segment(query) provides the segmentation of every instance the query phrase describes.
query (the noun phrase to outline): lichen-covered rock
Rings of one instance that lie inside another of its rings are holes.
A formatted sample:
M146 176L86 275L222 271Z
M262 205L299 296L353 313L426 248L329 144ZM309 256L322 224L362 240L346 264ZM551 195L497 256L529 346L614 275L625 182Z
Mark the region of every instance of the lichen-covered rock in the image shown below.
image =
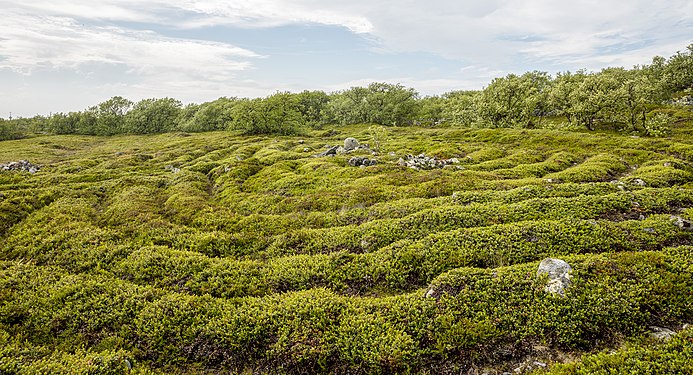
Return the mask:
M354 138L350 137L344 140L344 146L343 146L345 151L349 151L354 150L358 148L360 144L358 140Z
M668 341L677 333L667 328L652 326L648 327L652 330L649 335L653 338L659 340L666 341Z
M544 274L548 275L549 280L544 289L546 292L563 296L565 295L565 291L571 284L570 277L571 279L570 272L572 271L572 267L566 262L560 259L550 258L545 258L540 264L537 271L537 277L544 275Z

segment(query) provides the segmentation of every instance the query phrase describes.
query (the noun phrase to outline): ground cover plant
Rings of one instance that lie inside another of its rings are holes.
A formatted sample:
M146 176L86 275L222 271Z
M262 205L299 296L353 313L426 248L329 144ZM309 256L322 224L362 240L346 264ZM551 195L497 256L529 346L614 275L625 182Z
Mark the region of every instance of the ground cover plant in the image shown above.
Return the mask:
M0 171L0 373L484 373L520 372L583 373L618 371L689 373L692 337L685 325L693 321L693 147L690 120L673 123L667 138L640 137L618 132L535 129L483 129L408 127L374 130L371 125L352 125L306 131L300 135L268 135L223 131L110 136L56 135L0 142L0 164L23 158L40 167L37 172ZM535 275L540 261L548 257L561 258L572 266L572 284L561 297L544 291L548 279ZM456 160L443 168L413 170L398 159L423 153L439 160ZM334 156L316 156L349 137L378 146L377 154L366 148ZM649 338L654 326L678 332L667 342ZM348 161L355 156L377 159L375 166L351 167Z

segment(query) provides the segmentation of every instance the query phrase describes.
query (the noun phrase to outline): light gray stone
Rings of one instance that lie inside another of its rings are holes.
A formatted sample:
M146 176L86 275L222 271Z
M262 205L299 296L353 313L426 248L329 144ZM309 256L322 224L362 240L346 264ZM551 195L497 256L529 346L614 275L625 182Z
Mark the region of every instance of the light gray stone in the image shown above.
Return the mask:
M655 339L665 341L669 341L676 333L670 329L656 326L651 326L649 327L652 331L651 333L650 331L650 336Z
M561 296L565 296L565 291L571 284L570 277L571 279L570 272L572 271L572 267L566 262L560 259L550 258L545 258L540 264L537 271L537 277L544 275L548 275L548 282L543 291L553 294L557 294Z
M344 140L344 146L343 146L345 151L349 151L354 150L359 147L359 142L356 138L349 137Z

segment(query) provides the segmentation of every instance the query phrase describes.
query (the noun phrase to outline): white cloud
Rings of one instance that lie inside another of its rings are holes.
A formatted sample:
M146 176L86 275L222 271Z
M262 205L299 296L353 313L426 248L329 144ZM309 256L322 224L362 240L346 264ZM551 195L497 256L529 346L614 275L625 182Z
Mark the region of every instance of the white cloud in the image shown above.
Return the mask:
M250 68L249 58L260 57L252 51L221 43L163 37L151 31L137 31L114 27L84 26L69 18L50 16L37 16L16 12L5 15L6 19L0 26L2 41L0 45L0 68L8 68L16 71L29 72L36 67L75 68L87 63L122 64L138 74L154 74L163 69L189 75L221 74L223 77L232 76L234 71Z
M653 55L669 56L693 41L693 2L688 0L575 0L568 2L549 0L434 0L426 2L411 0L388 2L367 0L153 0L0 0L3 17L0 27L0 73L9 70L28 76L39 72L58 81L69 72L83 76L81 83L65 82L75 90L82 88L100 97L108 90L122 90L131 96L170 96L199 101L221 95L265 95L277 89L295 89L286 82L261 82L261 75L246 74L258 65L259 53L224 43L169 37L142 29L177 29L176 35L184 35L192 29L204 29L214 26L229 26L253 29L305 24L343 27L369 42L373 53L390 54L423 52L446 59L467 68L451 68L449 75L424 72L394 72L388 75L388 69L365 71L354 83L386 80L416 87L422 93L459 88L478 88L488 83L494 76L533 69L553 71L580 68L597 69L607 66L629 66L648 62ZM306 82L306 87L326 87L327 82ZM287 68L267 63L264 67L275 72ZM27 85L37 83L34 78L26 79L23 88L31 92ZM4 85L1 94L6 97L9 87ZM333 86L343 88L349 82Z

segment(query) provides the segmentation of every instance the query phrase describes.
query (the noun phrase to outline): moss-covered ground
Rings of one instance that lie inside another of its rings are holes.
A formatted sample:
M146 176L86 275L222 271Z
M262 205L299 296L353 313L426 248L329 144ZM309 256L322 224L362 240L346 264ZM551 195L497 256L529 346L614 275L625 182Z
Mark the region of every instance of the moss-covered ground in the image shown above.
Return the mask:
M0 171L0 374L30 373L490 373L510 372L529 358L547 365L537 369L559 374L619 371L649 373L692 373L693 332L683 324L693 322L693 232L677 227L674 218L693 220L693 141L688 123L680 123L669 138L649 138L607 133L583 133L554 130L389 128L374 167L348 167L350 156L374 156L365 151L331 157L312 157L349 136L372 143L367 125L313 131L295 137L243 136L228 132L101 137L51 136L0 142L0 163L25 159L42 167L38 173ZM546 257L564 258L573 268L573 283L564 297L544 293L545 278L536 278L537 265ZM396 164L401 156L421 153L460 161L443 169L417 171ZM647 338L652 325L680 332L666 344Z

